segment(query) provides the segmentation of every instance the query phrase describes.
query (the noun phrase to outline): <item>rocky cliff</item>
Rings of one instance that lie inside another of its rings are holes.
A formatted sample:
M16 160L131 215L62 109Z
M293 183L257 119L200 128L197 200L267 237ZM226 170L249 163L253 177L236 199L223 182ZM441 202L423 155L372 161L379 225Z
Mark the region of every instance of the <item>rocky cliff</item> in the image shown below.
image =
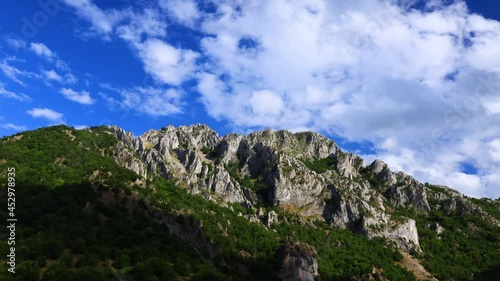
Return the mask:
M280 277L282 281L317 281L321 280L318 273L318 264L316 258L316 249L312 246L306 244L286 242L282 249L283 262Z
M342 151L332 140L313 132L292 133L284 130L279 131L265 130L247 135L229 134L222 137L205 125L198 124L193 126L167 127L160 130L151 130L137 138L117 127L110 127L120 142L115 151L116 161L121 165L145 177L157 175L167 178L208 199L224 202L237 202L250 209L262 204L276 207L312 220L323 220L333 227L346 228L372 237L381 236L393 240L403 251L420 250L418 230L414 220L396 215L394 211L402 208L424 213L430 212L429 199L442 202L441 206L450 212L462 212L466 209L488 216L456 192L441 192L433 190L402 172L392 172L384 162L377 160L367 166L359 156ZM263 221L270 216L248 216L253 221L260 221L270 227L269 222ZM497 223L493 218L487 218Z

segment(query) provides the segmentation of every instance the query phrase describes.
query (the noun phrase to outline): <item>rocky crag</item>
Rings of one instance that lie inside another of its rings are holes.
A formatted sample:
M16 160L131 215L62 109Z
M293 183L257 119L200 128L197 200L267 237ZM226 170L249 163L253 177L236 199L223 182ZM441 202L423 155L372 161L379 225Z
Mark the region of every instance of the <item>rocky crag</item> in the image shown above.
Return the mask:
M170 126L157 130L150 130L137 138L117 126L110 127L120 142L115 149L115 160L122 166L132 170L144 178L159 175L211 200L240 203L247 208L257 209L260 205L274 206L299 215L305 219L322 220L334 227L350 229L370 237L382 236L394 241L399 248L407 252L420 250L418 230L413 219L398 216L397 220L392 213L399 208L409 208L422 213L430 212L429 200L435 202L437 208L441 208L450 213L467 211L474 212L498 225L497 221L454 190L444 187L437 187L422 184L403 172L393 173L384 162L377 160L367 166L359 156L342 151L332 140L313 132L292 133L284 130L278 131L267 130L252 133L248 135L230 134L222 137L206 125L198 125L176 127ZM249 220L264 224L269 228L278 221L274 213L247 215Z

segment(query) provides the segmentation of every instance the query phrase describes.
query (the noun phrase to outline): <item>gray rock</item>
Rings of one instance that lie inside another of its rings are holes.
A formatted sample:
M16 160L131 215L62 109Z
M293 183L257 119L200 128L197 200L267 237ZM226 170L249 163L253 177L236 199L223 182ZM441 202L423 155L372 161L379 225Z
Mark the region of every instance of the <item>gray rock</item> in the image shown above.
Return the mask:
M337 168L340 173L341 176L347 177L351 179L355 177L359 176L359 169L364 166L364 160L354 154L350 153L338 153L335 155L337 162Z
M445 229L438 223L436 222L434 223L432 223L429 228L434 231L439 235L444 232Z
M262 200L287 212L295 213L305 218L322 219L333 226L363 233L369 237L383 236L393 240L404 250L419 249L418 232L413 220L394 221L386 208L412 208L424 212L431 211L427 198L439 198L448 212L459 212L470 209L468 203L456 198L446 204L447 197L434 193L411 177L401 172L393 173L383 161L376 160L366 168L363 159L351 153L342 152L334 142L316 133L310 132L293 133L286 131L265 130L247 135L229 134L223 137L218 136L216 132L204 125L197 125L177 127L169 126L157 131L150 130L137 138L117 127L110 127L120 141L115 152L116 162L144 177L154 175L164 177L185 187L191 192L219 202L237 202L248 208L255 206ZM334 168L321 174L312 171L302 161L307 159L311 161L331 157L334 161ZM278 221L276 214L271 212L265 216L246 216L250 221L262 223L268 228ZM367 171L382 184L381 189L373 189L365 176Z
M265 221L265 225L267 228L271 228L273 224L278 223L278 216L275 211L270 211L267 215Z
M398 180L397 178L398 184L391 187L389 191L388 196L396 207L409 207L425 212L430 212L430 207L427 198L426 189L422 183L420 183L406 174L400 172L397 174Z
M312 281L319 280L318 265L316 258L317 253L315 247L301 243L296 243L292 244L287 242L282 248L283 256L282 268L280 274L281 281Z
M396 183L397 181L395 174L390 170L387 164L379 160L374 160L369 166L369 167L372 171L373 172L375 177L380 181L388 185L392 185Z
M398 247L408 252L413 249L419 252L422 252L421 248L420 248L418 232L415 220L411 219L407 219L401 223L394 223L383 231L382 235L396 242Z

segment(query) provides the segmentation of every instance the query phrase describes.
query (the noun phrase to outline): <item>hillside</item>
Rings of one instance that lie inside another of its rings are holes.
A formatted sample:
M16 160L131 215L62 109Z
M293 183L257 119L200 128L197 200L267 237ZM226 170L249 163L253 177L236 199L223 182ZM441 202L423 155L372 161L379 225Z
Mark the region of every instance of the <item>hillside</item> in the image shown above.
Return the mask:
M230 134L222 137L205 125L170 127L149 131L137 138L117 127L94 127L83 130L59 126L24 132L0 139L1 220L7 220L7 168L15 167L16 195L16 274L10 274L3 259L0 280L417 280L493 280L500 275L500 200L469 198L448 187L420 183L408 175L390 171L386 164L377 160L367 166L360 157L343 151L332 141L314 132L295 133L267 130L246 135ZM0 251L8 254L9 244L1 243Z

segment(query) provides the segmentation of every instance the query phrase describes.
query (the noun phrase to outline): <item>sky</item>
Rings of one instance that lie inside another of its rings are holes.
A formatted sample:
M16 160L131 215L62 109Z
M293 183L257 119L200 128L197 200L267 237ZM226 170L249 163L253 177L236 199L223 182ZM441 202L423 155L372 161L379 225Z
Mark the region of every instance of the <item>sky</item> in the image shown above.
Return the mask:
M121 0L20 0L0 2L0 137L51 125L64 124L78 128L101 125L117 125L137 136L150 129L199 123L207 124L221 135L232 132L245 134L266 128L299 131L314 130L336 141L341 148L362 156L367 164L379 158L396 171L404 171L420 181L450 186L469 196L500 198L500 59L500 5L499 1L403 0L273 0L263 1L159 0L143 1Z

